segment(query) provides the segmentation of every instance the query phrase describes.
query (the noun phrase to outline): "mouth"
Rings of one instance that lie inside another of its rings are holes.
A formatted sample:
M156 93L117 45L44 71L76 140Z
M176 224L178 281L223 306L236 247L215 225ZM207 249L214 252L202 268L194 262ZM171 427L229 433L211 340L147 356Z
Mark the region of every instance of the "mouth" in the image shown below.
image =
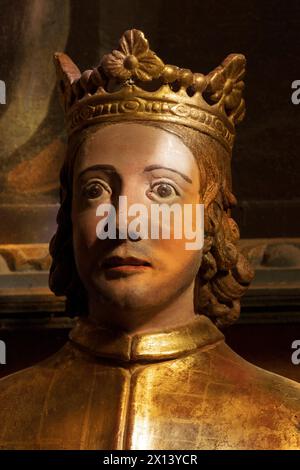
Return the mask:
M133 272L142 271L150 268L151 264L147 261L133 257L125 257L125 258L117 256L113 256L105 259L102 264L102 268L106 271L121 272Z

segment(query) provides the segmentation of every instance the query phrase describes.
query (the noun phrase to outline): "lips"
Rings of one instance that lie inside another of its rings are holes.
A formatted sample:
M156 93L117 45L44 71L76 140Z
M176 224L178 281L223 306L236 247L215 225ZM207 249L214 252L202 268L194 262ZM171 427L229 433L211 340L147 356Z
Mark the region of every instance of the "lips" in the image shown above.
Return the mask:
M144 260L138 258L132 257L125 257L125 258L117 256L111 256L113 257L106 258L102 264L103 269L108 270L116 270L120 271L131 270L138 270L147 268L152 267L150 263Z

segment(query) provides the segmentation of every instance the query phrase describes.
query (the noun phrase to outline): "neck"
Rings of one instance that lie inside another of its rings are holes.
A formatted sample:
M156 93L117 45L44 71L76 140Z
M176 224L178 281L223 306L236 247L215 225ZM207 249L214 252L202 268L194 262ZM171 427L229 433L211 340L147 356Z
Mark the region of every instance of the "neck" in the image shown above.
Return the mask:
M190 323L197 318L197 314L195 314L193 302L194 288L192 285L178 297L164 306L148 309L132 310L134 309L122 309L108 304L98 299L91 298L89 304L89 319L98 325L106 328L115 329L128 335L132 335L142 333L154 332L158 330L172 328Z

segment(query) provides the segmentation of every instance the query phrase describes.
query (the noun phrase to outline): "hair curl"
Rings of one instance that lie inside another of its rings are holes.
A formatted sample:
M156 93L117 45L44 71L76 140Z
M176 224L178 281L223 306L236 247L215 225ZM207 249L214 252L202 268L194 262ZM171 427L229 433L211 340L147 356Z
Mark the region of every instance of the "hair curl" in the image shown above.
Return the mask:
M177 124L146 121L139 121L140 124L158 127L178 136L192 152L199 167L201 187L200 189L205 207L205 239L202 262L195 281L194 296L194 304L195 312L210 317L218 327L226 326L234 322L239 317L240 309L240 299L247 289L253 277L253 271L247 260L238 248L239 230L237 225L230 215L230 208L236 204L236 200L231 190L230 154L214 139L200 132ZM106 123L87 128L69 141L67 154L60 175L60 201L61 205L57 217L57 230L50 243L50 252L52 259L49 280L50 289L57 295L65 295L67 299L66 312L71 315L87 315L87 298L85 290L77 272L73 252L71 210L72 204L72 185L74 161L79 148L88 136L100 127L114 124Z

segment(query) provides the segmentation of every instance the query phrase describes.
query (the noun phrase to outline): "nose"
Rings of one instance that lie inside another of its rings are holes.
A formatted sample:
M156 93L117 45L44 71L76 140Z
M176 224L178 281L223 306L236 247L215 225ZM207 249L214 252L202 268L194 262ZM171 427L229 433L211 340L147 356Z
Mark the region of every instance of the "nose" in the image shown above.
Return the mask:
M117 234L118 238L123 239L128 239L132 241L137 241L141 240L140 227L138 231L138 223L134 224L133 225L133 221L138 215L141 222L142 220L139 215L135 210L138 209L137 205L143 204L142 199L139 195L138 189L135 184L135 187L130 186L124 187L123 191L119 195L118 199L116 202L116 224Z

